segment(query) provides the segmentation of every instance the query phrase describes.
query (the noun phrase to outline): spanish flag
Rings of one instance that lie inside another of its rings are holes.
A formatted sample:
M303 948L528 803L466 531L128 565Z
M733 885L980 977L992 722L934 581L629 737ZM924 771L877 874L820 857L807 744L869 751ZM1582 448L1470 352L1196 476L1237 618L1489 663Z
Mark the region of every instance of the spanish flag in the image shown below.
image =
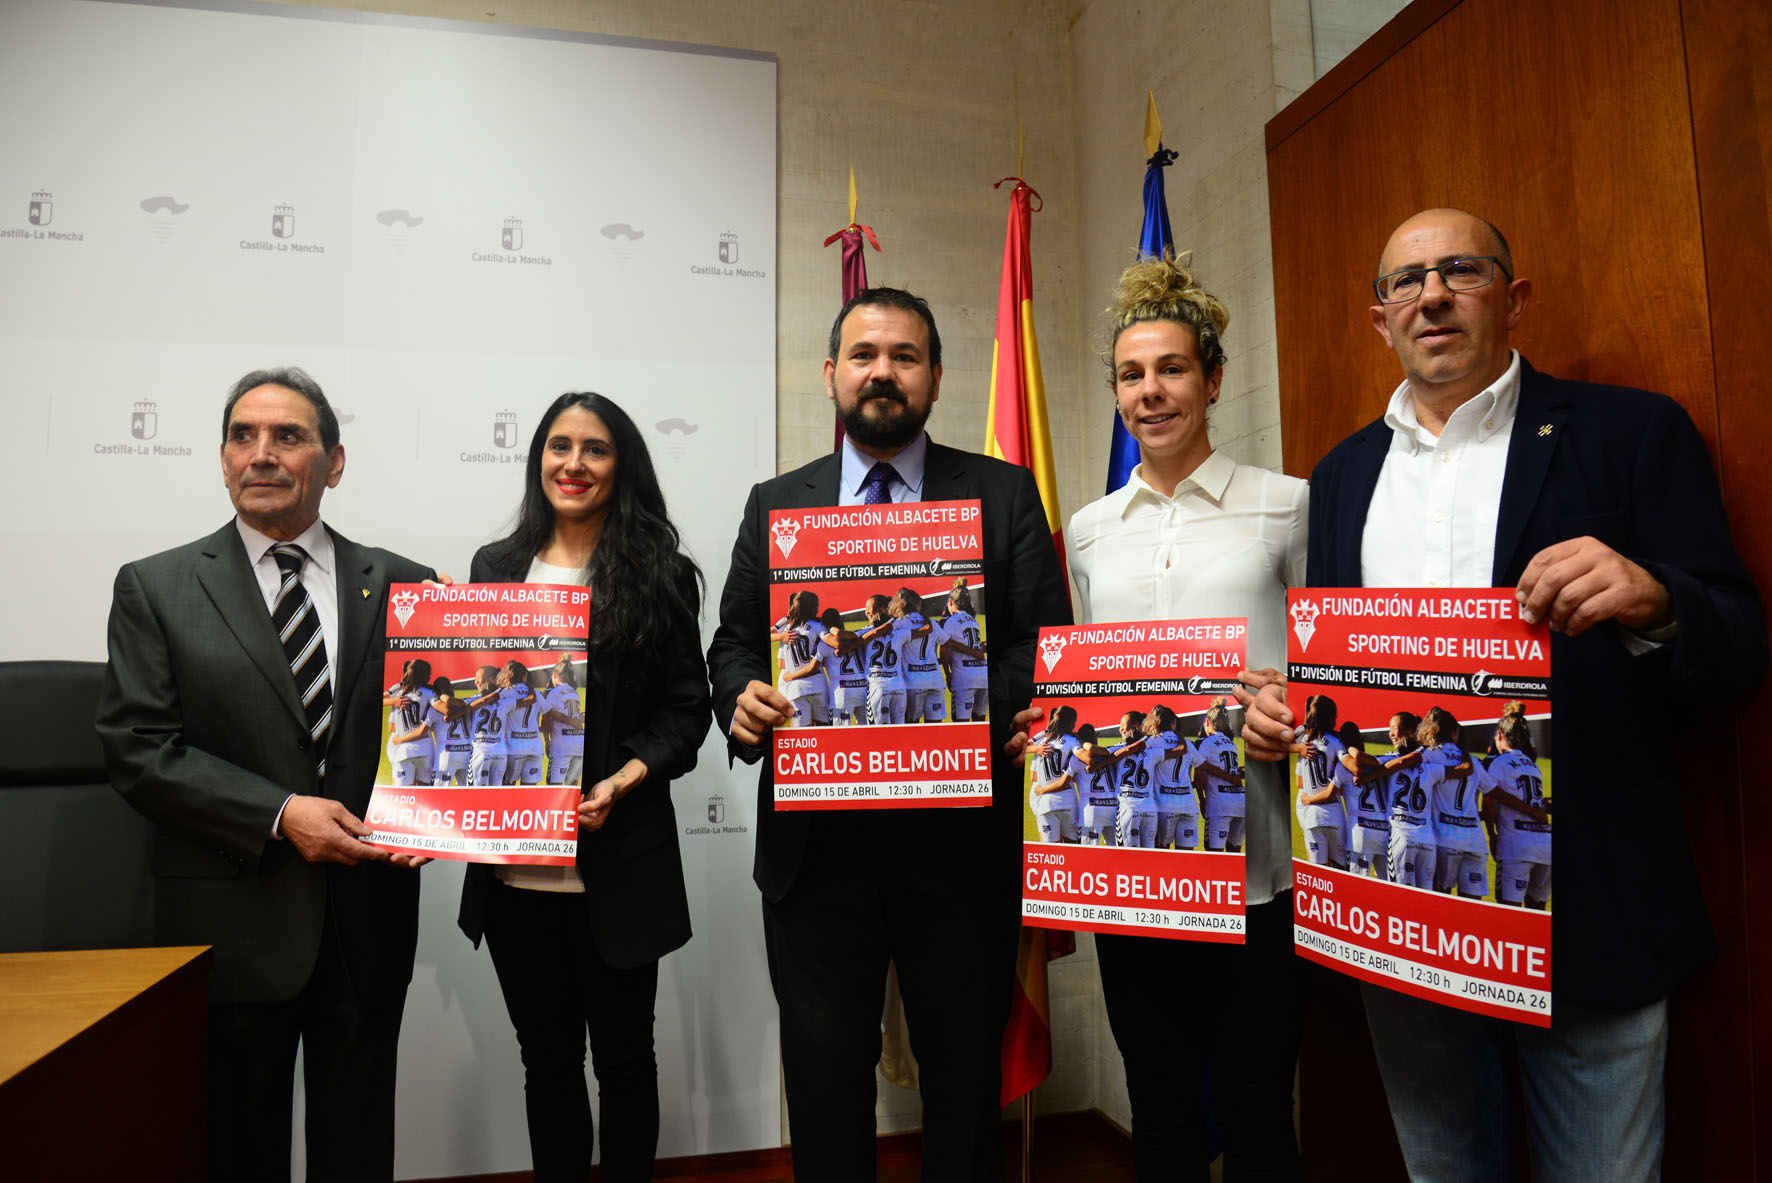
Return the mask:
M1065 560L1041 368L1033 319L1030 250L1031 214L1038 209L1039 195L1019 178L1007 178L1013 182L998 305L986 445L987 454L1031 469L1039 489L1062 572ZM1001 1104L1006 1106L1031 1091L1049 1074L1051 1066L1050 1014L1047 981L1047 960L1075 951L1070 934L1025 927L1021 930L1017 961L1017 981L1002 1047Z

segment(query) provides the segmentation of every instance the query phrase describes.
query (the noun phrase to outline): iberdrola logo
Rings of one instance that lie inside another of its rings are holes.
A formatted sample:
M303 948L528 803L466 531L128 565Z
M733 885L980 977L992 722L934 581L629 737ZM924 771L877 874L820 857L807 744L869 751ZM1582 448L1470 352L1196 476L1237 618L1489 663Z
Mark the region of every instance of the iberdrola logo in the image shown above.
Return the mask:
M1067 637L1061 633L1052 633L1040 637L1040 646L1041 658L1048 672L1052 672L1058 662L1067 643Z
M393 613L400 627L404 629L415 612L418 601L418 595L409 589L392 594L391 601L393 608Z
M771 526L775 542L784 559L788 557L795 545L799 525L795 518L779 518Z
M1320 613L1319 605L1313 600L1305 599L1294 602L1289 610L1293 623L1293 631L1299 640L1301 650L1308 649L1308 645L1316 629L1316 620Z

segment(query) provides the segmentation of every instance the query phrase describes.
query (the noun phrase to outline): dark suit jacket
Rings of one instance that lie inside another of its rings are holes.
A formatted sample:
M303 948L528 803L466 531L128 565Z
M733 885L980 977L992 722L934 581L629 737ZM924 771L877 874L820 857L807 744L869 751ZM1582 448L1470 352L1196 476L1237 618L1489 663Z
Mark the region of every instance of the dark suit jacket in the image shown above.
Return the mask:
M279 810L289 794L322 795L305 713L236 526L231 522L206 539L125 565L117 575L108 633L109 661L96 721L112 783L130 804L159 826L151 864L156 882L156 933L162 943L215 945L210 997L216 1002L271 1002L293 997L309 979L329 906L354 981L368 999L401 994L410 978L417 935L418 879L412 870L369 864L353 867L307 863L289 843L269 836ZM433 572L390 552L359 546L334 533L338 592L335 710L324 793L363 817L381 754L385 720L380 694L388 584L434 578Z
M710 721L708 689L697 621L688 616L673 623L668 650L622 661L594 657L586 688L583 782L587 788L618 770L632 756L647 764L648 778L612 807L603 828L579 836L578 865L584 884L593 940L602 959L616 968L633 968L655 961L689 941L692 930L669 782L693 769ZM485 895L494 881L492 867L474 863L467 870L459 917L460 928L478 945L484 926ZM472 581L522 582L528 573L529 559L499 561L497 547L485 547L473 556ZM694 580L686 567L680 578Z
M1555 802L1552 986L1557 996L1601 1009L1627 1009L1665 997L1691 969L1714 956L1714 944L1683 824L1676 756L1698 736L1691 725L1734 706L1756 686L1767 661L1767 633L1758 595L1730 539L1717 481L1701 437L1679 405L1658 393L1558 380L1523 364L1519 404L1510 440L1495 547L1493 585L1513 586L1535 553L1557 542L1590 534L1652 571L1671 591L1679 638L1647 654L1632 656L1613 625L1591 629L1578 638L1552 634ZM1364 521L1393 434L1380 419L1333 449L1312 474L1308 583L1313 587L1358 586Z
M979 498L983 528L985 613L989 650L991 740L994 754L1002 751L1012 715L1030 702L1038 627L1071 623L1068 596L1037 487L1027 469L930 442L921 497L929 501ZM792 886L811 835L817 830L820 842L836 842L861 829L899 848L903 872L967 892L985 886L1015 888L1020 845L1022 781L1019 770L996 758L992 809L867 810L848 812L774 811L770 762L761 761L754 878L766 897L779 902ZM768 514L773 509L836 506L841 462L835 453L754 487L747 501L721 603L719 625L708 654L717 725L729 729L737 697L751 680L773 682L768 635ZM733 757L754 762L762 753L728 741Z

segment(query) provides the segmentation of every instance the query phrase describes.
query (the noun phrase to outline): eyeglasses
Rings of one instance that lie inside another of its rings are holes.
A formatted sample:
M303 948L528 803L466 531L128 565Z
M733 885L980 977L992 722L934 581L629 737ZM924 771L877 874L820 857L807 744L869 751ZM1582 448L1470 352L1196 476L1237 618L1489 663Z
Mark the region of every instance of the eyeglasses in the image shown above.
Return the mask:
M1495 256L1454 258L1434 267L1401 269L1380 277L1373 284L1378 300L1386 305L1404 303L1416 300L1424 289L1428 274L1437 272L1448 290L1459 291L1479 289L1492 282L1497 268L1511 281L1511 272Z

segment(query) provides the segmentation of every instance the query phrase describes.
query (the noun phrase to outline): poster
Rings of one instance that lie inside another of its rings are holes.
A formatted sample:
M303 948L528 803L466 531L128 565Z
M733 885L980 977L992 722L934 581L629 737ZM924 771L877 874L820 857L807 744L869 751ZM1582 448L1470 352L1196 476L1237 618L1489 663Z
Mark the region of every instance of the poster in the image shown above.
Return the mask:
M559 866L574 865L577 851L577 809L581 792L589 589L579 586L527 584L463 584L448 586L426 583L391 586L383 680L387 729L382 759L364 822L375 832L364 840L397 851L470 862Z
M1548 1027L1551 1016L1551 890L1552 722L1549 630L1520 621L1512 588L1460 590L1303 589L1289 592L1289 701L1306 750L1292 759L1295 938L1300 955L1369 982L1469 1011Z
M986 611L978 501L962 500L774 511L770 515L770 652L777 686L794 706L795 717L772 733L774 804L780 810L990 805L991 798Z
M1240 618L1118 623L1041 629L1033 705L1046 713L1027 750L1022 919L1031 926L1237 943L1244 941L1244 796L1240 717L1232 718L1231 690L1245 661L1246 621Z

